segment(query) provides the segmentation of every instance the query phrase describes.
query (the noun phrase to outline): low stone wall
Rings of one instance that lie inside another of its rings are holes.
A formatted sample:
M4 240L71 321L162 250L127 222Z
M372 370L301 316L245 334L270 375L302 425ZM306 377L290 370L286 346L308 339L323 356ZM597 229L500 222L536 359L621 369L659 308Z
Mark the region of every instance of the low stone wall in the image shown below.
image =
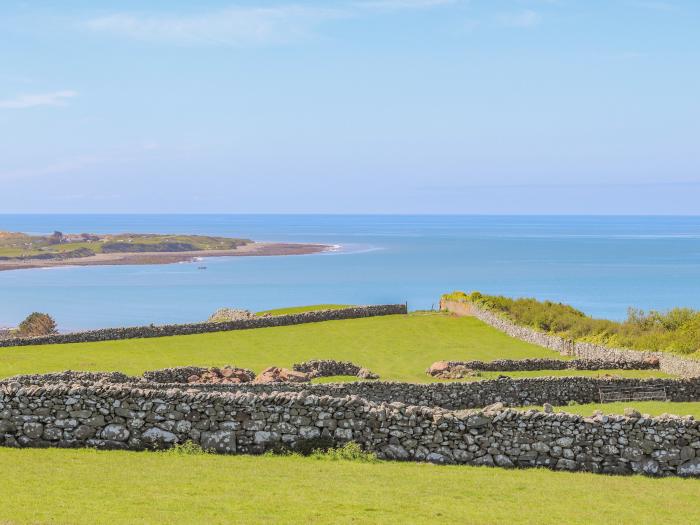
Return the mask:
M669 401L700 401L700 378L678 379L637 379L631 378L615 379L584 377L547 377L487 380L481 381L418 384L376 381L361 381L349 383L311 384L288 383L260 384L243 383L233 385L205 384L159 383L148 382L142 378L125 376L117 373L93 373L65 372L60 374L17 376L4 380L0 384L42 388L58 381L86 386L97 380L106 383L129 383L134 387L162 391L186 389L195 392L246 393L253 395L270 394L277 392L307 393L315 395L336 397L358 396L373 402L399 402L412 405L443 408L453 410L479 408L500 402L513 407L550 404L555 405L565 405L572 401L580 404L599 403L601 389L627 390L631 389L664 390Z
M333 397L304 393L276 392L270 394L234 393L193 393L183 389L151 390L105 383L82 386L65 383L25 387L15 383L0 383L0 445L26 447L89 447L138 450L167 447L190 440L211 451L221 453L259 453L282 446L294 448L321 437L340 445L351 440L387 459L511 467L545 467L562 470L599 472L603 473L700 476L700 423L689 418L599 417L583 418L574 415L510 410L497 406L485 411L454 411L394 403L375 403L357 396Z
M347 361L325 360L311 360L301 363L293 364L293 370L310 374L311 378L322 377L345 376L355 376L364 379L377 379L380 377L368 369Z
M498 314L469 303L469 308L465 309L465 303L440 299L440 309L462 315L471 315L512 337L559 352L563 355L575 356L582 359L595 360L630 362L652 358L658 359L660 371L683 377L700 377L700 360L690 359L664 352L639 351L617 348L611 348L590 343L572 341L560 337L539 332L531 328L518 325Z
M512 360L507 359L490 361L448 361L449 367L463 366L472 370L497 372L512 371L564 370L610 370L617 369L628 370L659 369L659 363L655 360L644 361L630 360L607 361L599 359L576 359L570 360L539 358Z
M293 365L293 370L301 372L309 373L316 377L347 376L357 376L362 367L351 362L346 362L331 360L311 360L301 363L297 363Z
M27 338L0 339L0 347L70 343L93 342L137 338L146 338L204 333L270 327L275 327L317 322L400 314L407 314L407 307L403 303L394 305L381 305L363 306L331 310L314 311L301 313L275 316L267 316L220 323L204 323L118 328L114 328Z

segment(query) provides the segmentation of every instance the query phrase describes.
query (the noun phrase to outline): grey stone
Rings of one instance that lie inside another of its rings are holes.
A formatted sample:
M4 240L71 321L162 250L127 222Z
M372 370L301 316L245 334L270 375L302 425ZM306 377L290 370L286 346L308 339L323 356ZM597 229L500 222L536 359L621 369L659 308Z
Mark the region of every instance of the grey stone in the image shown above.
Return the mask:
M37 439L41 437L43 432L43 426L41 423L33 422L28 422L23 425L23 432L26 437L33 439Z
M116 424L109 424L102 430L101 435L103 439L113 441L125 441L129 439L130 434L129 430L122 425Z
M176 443L178 440L177 436L171 432L166 431L161 429L157 427L152 427L143 432L141 437L144 442L154 445L171 444Z
M201 437L201 446L206 450L221 453L236 453L236 436L234 431L228 430L219 430L212 432L202 432Z

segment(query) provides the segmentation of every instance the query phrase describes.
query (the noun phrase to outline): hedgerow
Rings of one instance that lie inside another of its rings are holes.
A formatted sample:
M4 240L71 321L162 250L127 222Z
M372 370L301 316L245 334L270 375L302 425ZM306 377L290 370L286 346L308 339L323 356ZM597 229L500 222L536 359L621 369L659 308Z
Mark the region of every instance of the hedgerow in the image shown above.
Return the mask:
M644 310L629 308L627 318L623 322L593 318L570 305L549 301L542 301L532 298L511 298L503 296L485 295L476 291L469 294L462 292L455 292L442 296L448 300L469 302L485 309L499 313L517 324L569 339L595 343L612 347L620 347L642 350L664 351L685 354L700 353L700 311L689 308L674 308L668 311Z

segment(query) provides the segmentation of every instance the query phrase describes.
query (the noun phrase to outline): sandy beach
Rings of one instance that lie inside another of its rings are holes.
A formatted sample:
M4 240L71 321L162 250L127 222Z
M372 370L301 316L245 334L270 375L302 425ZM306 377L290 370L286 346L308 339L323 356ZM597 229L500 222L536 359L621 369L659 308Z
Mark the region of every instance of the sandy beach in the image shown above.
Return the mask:
M237 248L233 250L208 250L177 252L154 252L97 254L89 257L49 260L16 260L0 261L0 271L65 266L124 265L169 264L193 260L202 257L261 256L304 255L332 250L333 246L315 244L254 242Z

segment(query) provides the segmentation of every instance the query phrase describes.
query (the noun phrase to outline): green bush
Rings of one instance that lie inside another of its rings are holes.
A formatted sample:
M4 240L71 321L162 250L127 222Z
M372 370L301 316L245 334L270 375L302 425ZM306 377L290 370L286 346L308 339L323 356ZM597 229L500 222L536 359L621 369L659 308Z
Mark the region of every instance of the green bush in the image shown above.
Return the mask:
M352 461L369 463L379 461L375 453L363 451L359 444L350 441L338 449L328 445L324 442L323 448L317 448L309 451L308 446L291 448L282 446L271 449L265 452L264 456L281 456L298 457L307 456L318 460L341 461ZM311 440L305 440L310 442Z
M363 451L359 444L353 442L349 442L342 447L338 448L332 448L324 451L322 450L315 450L310 456L315 459L338 461L374 462L378 461L376 454Z
M205 450L198 444L192 441L188 440L183 443L174 445L173 447L164 450L159 453L170 455L187 456L209 454L209 452Z
M612 347L620 347L642 350L664 351L685 354L700 353L700 312L689 308L675 308L665 312L653 311L646 311L630 308L626 320L622 322L593 318L569 305L550 301L539 301L533 298L512 298L501 296L491 296L476 292L468 294L461 292L453 292L442 297L448 300L470 302L480 307L500 314L517 324L528 326L537 330L573 340L589 342Z

